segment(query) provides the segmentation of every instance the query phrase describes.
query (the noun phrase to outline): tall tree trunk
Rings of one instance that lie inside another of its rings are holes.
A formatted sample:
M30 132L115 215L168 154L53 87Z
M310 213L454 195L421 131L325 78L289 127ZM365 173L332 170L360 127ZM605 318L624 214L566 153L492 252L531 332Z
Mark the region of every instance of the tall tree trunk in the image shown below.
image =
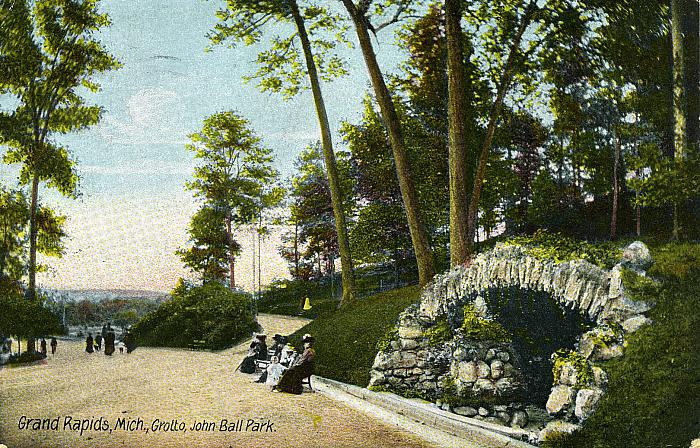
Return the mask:
M422 286L427 284L435 274L434 262L428 234L424 224L413 179L399 119L389 91L386 85L372 46L368 30L368 24L362 11L358 11L352 0L342 0L354 23L360 45L379 107L385 123L393 154L400 189L406 213L409 229L418 267L419 283Z
M295 279L299 280L299 262L298 239L298 221L295 221L294 228L294 255L295 275Z
M682 0L683 4L683 10L684 28L683 32L684 44L685 81L687 128L687 141L688 147L696 150L700 150L700 2L697 0Z
M26 295L29 300L34 300L36 297L36 269L37 247L37 241L38 229L37 222L38 200L39 178L38 174L33 175L31 189L30 216L29 222L30 230L29 253L29 260L28 287Z
M497 120L500 114L505 94L509 88L514 68L516 55L519 53L519 49L524 32L530 22L531 10L536 6L532 2L527 6L523 15L518 29L511 44L509 54L504 66L501 78L498 86L496 98L491 108L488 122L486 135L483 144L475 176L473 189L468 211L468 220L467 222L468 232L467 247L470 258L473 254L474 242L477 232L478 207L490 149L492 142Z
M614 153L613 176L612 203L610 234L611 240L615 240L617 236L618 199L619 190L618 169L621 149L620 144L620 140L616 131L614 134Z
M231 216L227 216L226 219L227 233L227 237L229 249L229 265L230 285L230 289L235 289L235 260L234 241L232 229L232 220Z
M687 123L685 114L686 104L684 77L685 66L684 61L682 23L683 15L682 0L671 0L671 25L672 45L673 67L673 106L674 128L674 158L677 165L681 164L685 158L687 147ZM673 205L673 228L672 235L674 239L678 239L680 235L679 212L680 208L677 200Z
M29 260L28 287L26 293L27 300L33 301L37 299L36 288L37 247L38 226L37 222L38 202L39 176L36 172L32 179L30 210L30 230L29 253ZM27 352L31 353L36 351L35 340L31 337L27 337Z
M450 258L452 266L464 263L468 260L469 254L467 240L469 236L467 224L468 218L468 204L467 155L465 121L465 96L466 86L464 69L463 36L461 25L461 0L445 0L446 31L447 43L449 147L449 162L450 226Z
M260 298L261 292L261 246L263 238L262 237L262 211L259 212L258 231L258 283L257 287L258 294L258 298Z
M341 271L343 292L340 305L345 305L353 301L355 296L355 287L353 265L350 249L345 214L343 208L343 199L332 141L330 127L318 77L317 69L314 61L310 43L304 21L300 13L296 0L290 0L290 6L302 46L321 132L321 138L327 175L329 183L341 262Z

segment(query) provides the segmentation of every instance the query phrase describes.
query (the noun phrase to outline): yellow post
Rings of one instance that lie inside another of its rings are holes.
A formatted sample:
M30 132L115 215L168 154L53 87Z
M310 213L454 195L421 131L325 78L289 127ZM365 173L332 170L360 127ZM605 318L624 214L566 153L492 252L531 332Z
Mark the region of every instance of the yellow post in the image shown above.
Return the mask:
M304 310L310 310L312 307L310 303L310 299L307 297L306 296L305 303L303 309Z

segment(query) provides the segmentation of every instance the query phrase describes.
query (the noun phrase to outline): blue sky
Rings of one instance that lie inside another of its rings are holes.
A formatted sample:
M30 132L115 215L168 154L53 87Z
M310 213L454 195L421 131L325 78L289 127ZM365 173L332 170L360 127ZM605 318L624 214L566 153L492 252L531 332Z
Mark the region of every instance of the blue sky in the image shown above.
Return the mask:
M186 226L196 206L183 184L191 177L194 161L185 147L188 135L198 130L206 116L219 111L236 110L250 121L254 130L274 152L278 169L285 176L291 174L292 162L300 150L318 137L319 132L310 92L306 91L290 101L283 101L280 96L259 92L253 84L244 84L242 76L253 73L255 56L263 46L231 49L221 46L206 54L204 50L209 44L206 34L216 22L215 12L221 2L196 0L102 0L101 9L110 15L113 25L101 32L100 39L123 64L123 68L98 77L102 91L88 98L106 109L102 122L91 129L61 138L78 162L82 197L76 201L63 199L45 189L41 191L44 201L69 216L67 252L62 260L48 260L53 269L38 280L41 286L54 288L171 289L176 279L186 273L173 252L186 242ZM359 48L343 50L351 75L323 86L332 128L337 130L342 120L356 121L360 115L362 98L369 85ZM386 73L395 70L401 56L394 43L393 30L383 30L377 49L380 62ZM263 282L284 275L286 271L276 254L277 235L273 235L262 249L269 258ZM252 258L245 235L240 234L244 248L237 276L246 285L251 282ZM2 165L0 175L4 183L13 185L17 167ZM336 147L341 146L334 132Z

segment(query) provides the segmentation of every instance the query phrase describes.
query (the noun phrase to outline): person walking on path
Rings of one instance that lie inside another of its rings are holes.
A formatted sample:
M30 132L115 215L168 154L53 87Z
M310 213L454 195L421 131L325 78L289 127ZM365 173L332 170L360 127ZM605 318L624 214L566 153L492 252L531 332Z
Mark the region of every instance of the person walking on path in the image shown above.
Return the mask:
M56 350L57 346L57 341L55 337L52 337L50 343L52 356L55 355Z
M105 355L111 356L114 353L115 349L115 334L114 332L110 330L107 334L106 338L105 339L105 349L104 351Z
M93 338L90 332L88 335L85 342L86 344L86 352L89 353L94 353Z
M131 329L129 328L124 336L123 341L124 344L126 348L127 354L131 353L136 347L136 342L134 337L131 333Z
M102 339L103 339L101 334L97 334L95 337L95 349L96 351L100 351L101 349Z
M40 342L40 350L42 354L42 355L46 356L47 352L47 344L45 338L42 337L41 341Z

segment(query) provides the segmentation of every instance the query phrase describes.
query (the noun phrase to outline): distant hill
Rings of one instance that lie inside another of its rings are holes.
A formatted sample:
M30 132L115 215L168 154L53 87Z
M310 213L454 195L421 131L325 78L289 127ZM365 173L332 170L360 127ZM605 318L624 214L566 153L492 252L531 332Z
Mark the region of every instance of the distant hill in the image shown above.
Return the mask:
M43 289L42 291L58 300L62 297L66 297L68 301L78 302L84 300L88 300L94 302L98 302L103 300L122 299L149 299L157 302L162 301L169 297L169 294L160 291L140 290L98 289L86 289L82 290L74 289L65 290Z

